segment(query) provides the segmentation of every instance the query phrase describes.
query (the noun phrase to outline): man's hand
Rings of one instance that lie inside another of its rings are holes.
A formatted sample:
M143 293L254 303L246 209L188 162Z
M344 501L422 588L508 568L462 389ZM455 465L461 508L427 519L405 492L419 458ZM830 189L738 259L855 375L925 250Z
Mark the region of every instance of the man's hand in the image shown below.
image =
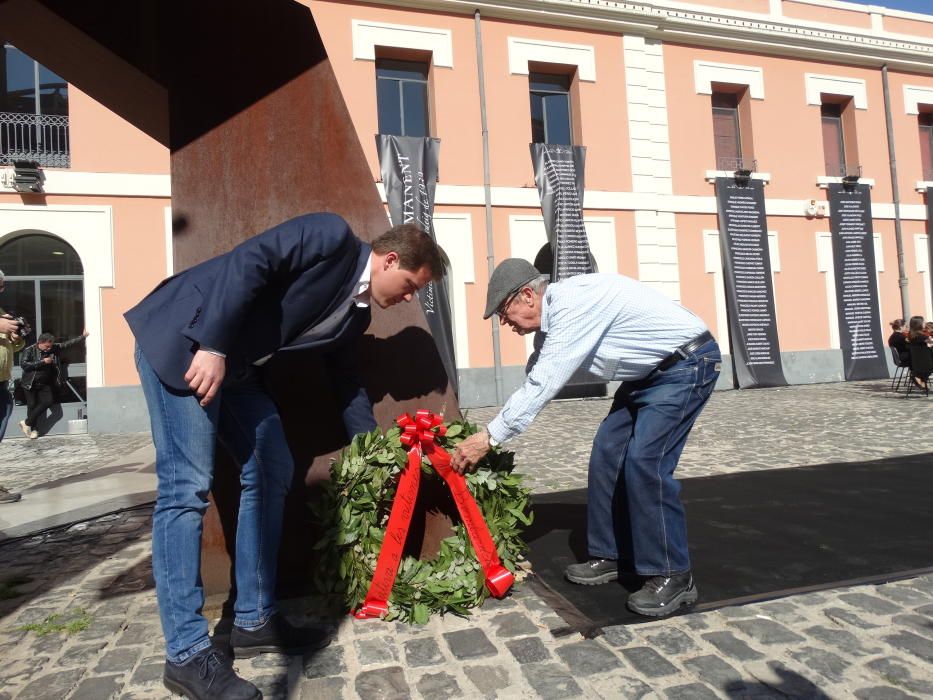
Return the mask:
M197 396L201 398L200 405L205 407L213 400L220 388L225 375L225 358L203 350L198 350L195 354L188 370L185 375L185 380Z
M463 474L471 472L475 469L476 465L490 450L488 433L484 429L461 442L455 449L452 458L452 468L458 473Z
M47 357L42 358L42 362L46 364L52 364L54 360L51 356L47 356Z
M0 332L5 333L9 335L18 334L19 328L19 324L7 315L0 317Z

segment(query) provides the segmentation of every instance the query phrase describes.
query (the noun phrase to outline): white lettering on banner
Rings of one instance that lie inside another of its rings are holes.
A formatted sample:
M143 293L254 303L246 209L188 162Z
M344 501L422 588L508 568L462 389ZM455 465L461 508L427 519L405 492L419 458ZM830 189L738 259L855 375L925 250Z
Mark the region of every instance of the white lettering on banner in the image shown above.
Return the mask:
M841 332L848 338L852 359L879 359L879 351L873 337L873 327L875 296L872 292L871 285L873 271L869 269L866 258L869 251L873 251L873 240L866 224L867 214L865 204L860 196L841 196L834 208L836 216L836 230L833 234L841 245L835 248L841 253L841 260L836 260L837 273L840 277L841 291Z
M554 258L555 279L560 280L580 274L593 272L590 260L590 251L583 221L581 204L576 185L577 175L572 148L545 146L544 175L553 194L557 248Z
M738 317L734 321L744 341L746 364L750 366L773 366L778 364L775 345L771 340L772 335L776 337L775 321L767 271L769 266L766 259L766 237L759 203L754 195L733 184L723 184L727 189L723 204L725 222L724 241L729 251L732 264L731 282L733 287Z
M402 212L402 224L417 223L426 234L430 235L433 223L426 179L423 170L418 170L415 178L409 158L396 151L396 157L399 169L400 176L403 183ZM432 316L437 310L436 302L437 296L435 283L432 279L419 293L424 313Z
M423 171L418 171L418 192L419 204L418 211L420 215L418 223L426 234L430 235L433 224L433 220L427 187L426 179ZM429 315L436 313L436 283L432 279L421 291L420 296L424 312Z
M402 202L402 223L411 223L414 219L414 200L412 194L412 175L411 171L410 158L397 153L397 158L401 179L404 184Z

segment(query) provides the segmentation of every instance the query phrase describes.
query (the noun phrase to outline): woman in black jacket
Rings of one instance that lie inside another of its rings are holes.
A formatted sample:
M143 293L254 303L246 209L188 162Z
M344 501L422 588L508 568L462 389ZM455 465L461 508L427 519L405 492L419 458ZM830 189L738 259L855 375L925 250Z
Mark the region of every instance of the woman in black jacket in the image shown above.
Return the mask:
M905 364L909 364L910 356L907 346L907 338L903 327L904 323L903 319L896 319L890 323L892 329L892 333L887 342L888 346L896 349L900 358L901 363Z
M20 383L25 393L27 404L27 418L19 423L25 435L33 440L39 437L36 427L38 421L54 403L54 388L60 386L63 378L60 359L61 351L83 341L88 335L86 329L81 336L59 343L54 343L55 337L49 333L44 333L39 336L36 344L24 349L20 358L20 363L23 373Z

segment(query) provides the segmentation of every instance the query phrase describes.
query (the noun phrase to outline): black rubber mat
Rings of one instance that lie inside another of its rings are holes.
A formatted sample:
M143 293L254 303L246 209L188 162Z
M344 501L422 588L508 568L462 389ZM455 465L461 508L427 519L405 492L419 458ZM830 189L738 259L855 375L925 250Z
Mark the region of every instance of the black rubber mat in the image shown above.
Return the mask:
M694 575L701 596L693 611L776 598L795 593L849 585L887 581L933 571L933 453L866 462L833 464L684 479L682 495L688 518L688 535ZM532 584L567 622L566 632L579 631L590 637L606 625L637 623L647 619L629 612L624 605L630 591L638 587L638 580L591 586L574 585L562 577L566 565L586 559L586 489L534 496L535 523L526 531L533 571Z

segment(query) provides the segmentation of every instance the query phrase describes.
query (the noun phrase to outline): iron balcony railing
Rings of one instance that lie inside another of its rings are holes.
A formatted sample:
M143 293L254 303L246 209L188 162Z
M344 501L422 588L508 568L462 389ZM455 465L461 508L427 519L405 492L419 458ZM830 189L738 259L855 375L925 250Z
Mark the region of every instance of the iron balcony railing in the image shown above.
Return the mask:
M36 161L40 166L66 168L70 167L69 126L69 117L57 115L39 115L28 113L0 112L0 165L11 165L16 161Z

